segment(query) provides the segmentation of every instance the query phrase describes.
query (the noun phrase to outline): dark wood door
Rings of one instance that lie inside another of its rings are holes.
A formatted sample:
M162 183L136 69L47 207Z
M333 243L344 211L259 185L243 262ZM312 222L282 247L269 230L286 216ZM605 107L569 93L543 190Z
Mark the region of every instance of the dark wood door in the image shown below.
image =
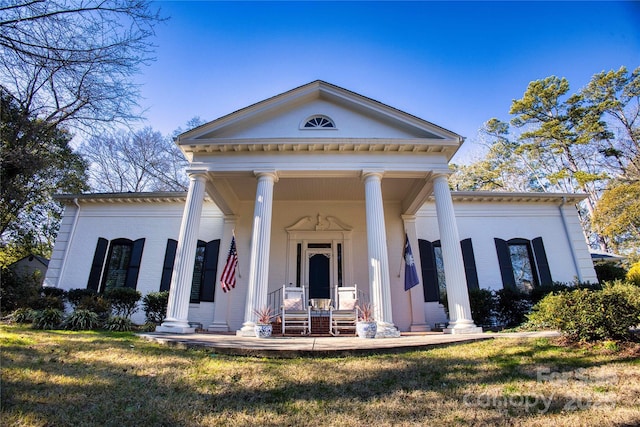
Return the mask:
M314 254L309 259L309 298L330 298L330 258L323 254Z

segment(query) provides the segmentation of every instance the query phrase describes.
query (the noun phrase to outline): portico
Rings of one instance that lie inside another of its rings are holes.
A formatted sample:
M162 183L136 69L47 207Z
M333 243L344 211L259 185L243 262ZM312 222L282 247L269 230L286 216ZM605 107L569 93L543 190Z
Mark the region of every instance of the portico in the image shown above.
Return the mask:
M206 194L219 208L225 217L218 261L218 280L234 232L240 261L237 288L224 295L217 286L213 321L207 328L214 331L228 331L238 324L237 313L243 313L238 335L252 335L256 309L266 306L268 293L287 283L308 287L310 268L303 256L321 255L327 257L327 287L358 284L374 307L380 337L399 336L399 330L427 330L420 285L405 293L396 274L406 232L415 252L418 238L414 217L429 197L434 197L445 266L447 293L450 310L449 333L474 333L479 331L471 318L463 260L453 206L447 181L449 160L463 141L462 137L423 120L325 82L316 81L238 111L181 135L176 142L190 161L190 184L179 236L166 319L158 331L181 333L191 332L188 316L193 263L203 201Z

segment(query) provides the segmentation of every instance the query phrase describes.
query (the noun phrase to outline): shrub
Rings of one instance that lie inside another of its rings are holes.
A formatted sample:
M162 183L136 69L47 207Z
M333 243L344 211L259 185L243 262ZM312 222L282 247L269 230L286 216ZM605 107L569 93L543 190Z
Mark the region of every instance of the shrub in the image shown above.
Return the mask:
M25 307L29 307L29 302L38 297L39 284L35 275L17 275L10 269L5 267L0 271L2 285L0 287L0 311L3 313L9 313L19 308Z
M108 318L104 325L104 329L111 331L120 331L118 332L131 331L133 328L133 324L131 320L127 317L121 316L114 316Z
M46 308L36 312L33 319L32 328L37 329L55 329L59 327L64 319L64 315L63 311L55 308Z
M82 309L77 309L73 313L67 317L63 323L64 329L77 330L87 330L98 329L100 325L100 320L98 315L94 312L88 310Z
M10 320L16 323L31 323L33 320L35 315L35 311L31 309L26 307L22 307L15 310L10 316Z
M636 286L640 287L640 262L637 262L632 265L627 273L626 278L627 281Z
M65 301L67 297L67 293L64 289L52 287L41 287L39 290L40 294L46 297L58 298L64 302Z
M150 322L156 324L161 324L164 320L167 310L169 291L162 291L160 292L153 292L144 296L143 300L143 307L146 317L147 322Z
M496 300L496 305L495 307L496 315L500 323L507 327L514 327L520 325L526 320L526 315L531 311L531 302L529 296L514 289L506 288L495 292Z
M64 311L65 307L66 291L60 288L46 287L39 287L35 295L28 301L27 305L34 310L43 310L48 308L52 309L56 309Z
M97 314L100 319L104 321L110 316L111 312L111 304L108 300L101 296L97 295L88 295L83 297L77 305L76 309L82 309L91 311Z
M602 290L577 289L561 293L548 295L537 304L529 316L529 323L537 327L558 329L572 341L625 340L631 337L630 328L636 325L640 317L638 312L640 304L633 301L629 294L629 290L623 286L611 285Z
M637 322L635 326L640 325L640 287L632 283L619 281L606 283L603 288L603 293L608 294L612 293L622 295L629 303L633 308L637 317Z
M469 292L470 308L472 317L476 325L481 326L492 326L494 314L495 304L494 295L492 291L487 289L471 289Z
M617 280L624 280L627 273L625 269L621 267L611 263L601 263L594 266L597 278L600 283Z
M64 311L64 302L61 298L54 296L47 296L40 294L28 302L28 306L33 309L39 311L47 309L55 309L59 310Z
M93 297L97 296L97 292L92 289L82 288L77 289L70 289L67 293L67 299L74 309L78 309L82 301L87 297Z
M112 288L105 291L104 296L111 304L112 310L116 316L120 316L129 318L129 317L138 310L137 304L141 297L141 293L134 289L122 287L115 288Z
M551 293L557 293L568 290L573 289L572 285L558 282L551 285L546 285L533 288L529 294L531 305L535 305L547 295Z

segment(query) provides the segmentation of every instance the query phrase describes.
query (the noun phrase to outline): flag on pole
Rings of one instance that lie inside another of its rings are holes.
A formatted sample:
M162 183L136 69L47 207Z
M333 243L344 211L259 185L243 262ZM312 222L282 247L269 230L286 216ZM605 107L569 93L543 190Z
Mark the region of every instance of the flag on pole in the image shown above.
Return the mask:
M235 236L233 235L230 248L226 263L223 270L220 281L221 281L222 288L225 293L229 291L235 287L236 281L236 271L238 263L238 257L235 240Z
M404 253L403 255L405 263L405 275L404 286L406 291L419 284L419 280L412 252L408 238L408 237L405 233L405 238Z

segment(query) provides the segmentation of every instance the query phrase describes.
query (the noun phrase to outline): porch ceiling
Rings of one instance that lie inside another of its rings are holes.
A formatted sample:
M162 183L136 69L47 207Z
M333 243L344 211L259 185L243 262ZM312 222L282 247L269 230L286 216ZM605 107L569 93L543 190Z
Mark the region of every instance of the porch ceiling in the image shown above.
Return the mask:
M360 177L312 177L280 178L274 186L274 201L309 201L313 200L336 201L365 201L365 195L364 184ZM225 195L226 200L230 198L242 202L255 200L257 183L256 178L252 175L237 175L233 176L220 176L212 178L210 189ZM403 201L414 192L416 187L424 186L424 178L382 178L382 193L385 201Z

